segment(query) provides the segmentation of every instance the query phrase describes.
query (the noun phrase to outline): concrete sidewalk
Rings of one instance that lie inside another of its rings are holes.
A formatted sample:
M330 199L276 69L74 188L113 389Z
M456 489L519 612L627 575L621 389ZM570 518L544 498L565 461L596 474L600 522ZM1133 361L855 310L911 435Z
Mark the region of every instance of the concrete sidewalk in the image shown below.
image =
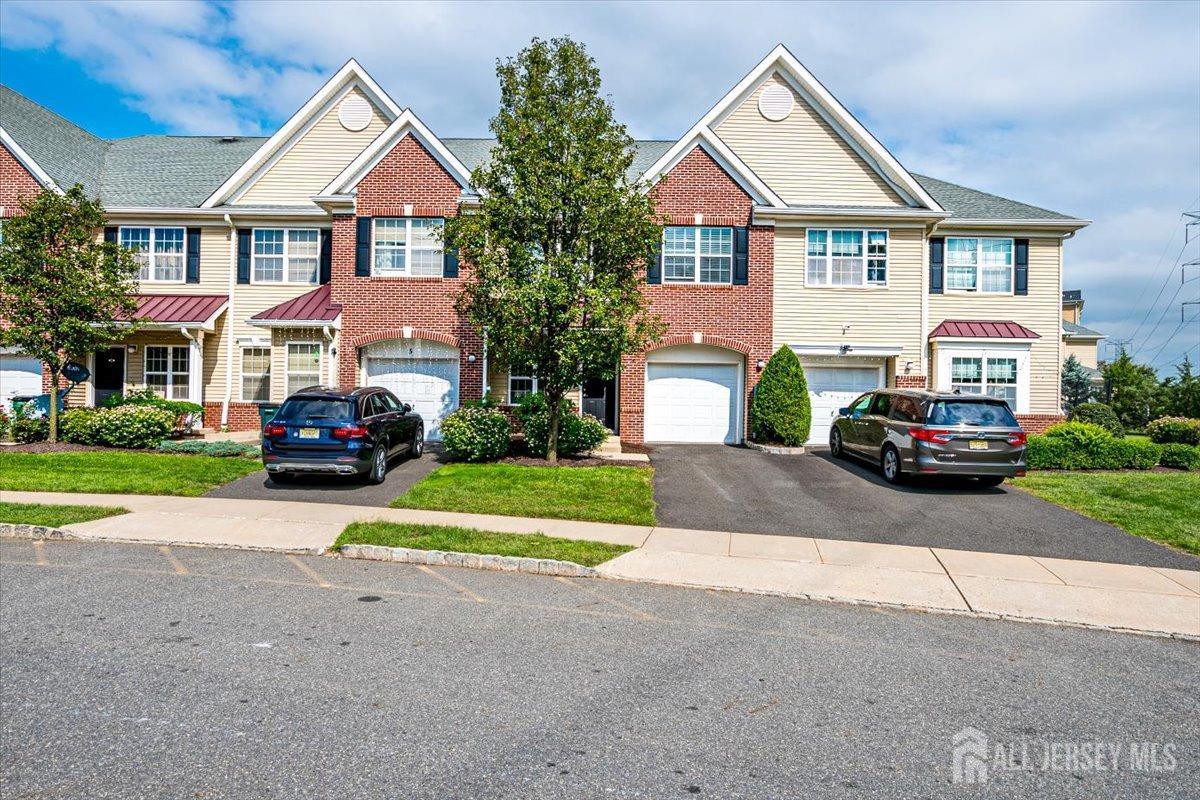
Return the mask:
M5 491L5 501L122 506L132 513L65 527L82 538L162 544L180 544L317 553L325 551L349 522L375 520L461 526L512 533L533 533L630 545L638 548L598 568L609 578L978 615L1200 638L1200 571L789 536L736 533L328 504L175 497Z

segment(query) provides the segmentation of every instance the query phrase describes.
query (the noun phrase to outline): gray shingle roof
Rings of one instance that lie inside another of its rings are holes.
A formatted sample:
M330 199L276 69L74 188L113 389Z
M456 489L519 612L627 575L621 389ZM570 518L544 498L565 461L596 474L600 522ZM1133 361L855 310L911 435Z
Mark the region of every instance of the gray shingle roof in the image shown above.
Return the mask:
M107 143L101 139L5 86L0 85L0 124L26 153L64 190L80 182L89 196L96 196L100 187L100 179Z
M1069 322L1064 320L1062 326L1064 333L1069 336L1094 337L1107 338L1104 334L1081 325Z
M485 163L495 145L495 140L487 138L442 138L441 140L464 165L470 171ZM636 179L658 160L675 142L665 140L635 140L635 156L626 177L631 180Z
M1077 219L1067 215L1012 200L988 193L914 173L912 175L935 200L955 217L970 219L1021 220L1062 220L1067 221Z
M249 158L267 140L263 137L138 136L109 141L101 185L101 201L106 206L194 207L199 205Z

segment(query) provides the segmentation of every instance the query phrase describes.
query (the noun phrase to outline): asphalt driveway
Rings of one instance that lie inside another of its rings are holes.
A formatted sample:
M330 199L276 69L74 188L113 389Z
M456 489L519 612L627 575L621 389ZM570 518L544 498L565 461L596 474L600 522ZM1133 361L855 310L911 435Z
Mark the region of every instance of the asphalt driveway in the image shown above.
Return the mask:
M339 477L303 476L288 484L277 483L269 478L265 471L256 472L208 492L207 497L261 500L280 500L367 506L386 507L391 500L407 491L414 484L445 463L444 456L440 450L429 447L422 457L414 459L402 455L390 463L388 474L382 484L372 485L360 479Z
M1200 568L1200 559L1128 534L1108 524L1092 520L1008 486L981 488L958 482L941 481L892 487L865 463L833 459L825 452L793 457L775 456L744 448L713 445L655 445L650 458L655 471L655 498L660 525L672 527L774 534L1040 556L1189 569Z

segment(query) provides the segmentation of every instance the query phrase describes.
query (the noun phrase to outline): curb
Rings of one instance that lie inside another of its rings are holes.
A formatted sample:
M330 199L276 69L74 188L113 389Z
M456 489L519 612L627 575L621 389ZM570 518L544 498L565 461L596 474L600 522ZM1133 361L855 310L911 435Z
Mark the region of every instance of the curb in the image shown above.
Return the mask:
M807 452L804 446L794 447L790 447L778 445L769 445L746 440L745 444L748 448L769 454L786 456L803 455Z
M327 551L324 547L286 547L262 546L190 541L175 539L155 539L123 537L111 535L83 534L52 527L0 522L0 538L59 540L155 546L197 547L224 550L239 550L282 554L321 555Z
M356 544L351 544L340 547L340 554L344 557L380 561L386 561L435 566L451 566L494 571L517 572L543 575L573 577L593 577L599 574L596 570L573 562L545 559L489 555Z
M79 539L79 536L63 529L37 525L0 522L0 537L28 539Z

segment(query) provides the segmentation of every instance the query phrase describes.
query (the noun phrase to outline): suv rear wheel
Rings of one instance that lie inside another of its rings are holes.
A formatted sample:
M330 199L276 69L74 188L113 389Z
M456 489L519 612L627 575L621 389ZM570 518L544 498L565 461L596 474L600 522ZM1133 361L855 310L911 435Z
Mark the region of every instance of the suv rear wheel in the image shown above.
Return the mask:
M368 474L368 482L377 485L383 483L387 472L387 457L386 446L384 442L380 441L376 446L375 453L373 457L371 470Z

